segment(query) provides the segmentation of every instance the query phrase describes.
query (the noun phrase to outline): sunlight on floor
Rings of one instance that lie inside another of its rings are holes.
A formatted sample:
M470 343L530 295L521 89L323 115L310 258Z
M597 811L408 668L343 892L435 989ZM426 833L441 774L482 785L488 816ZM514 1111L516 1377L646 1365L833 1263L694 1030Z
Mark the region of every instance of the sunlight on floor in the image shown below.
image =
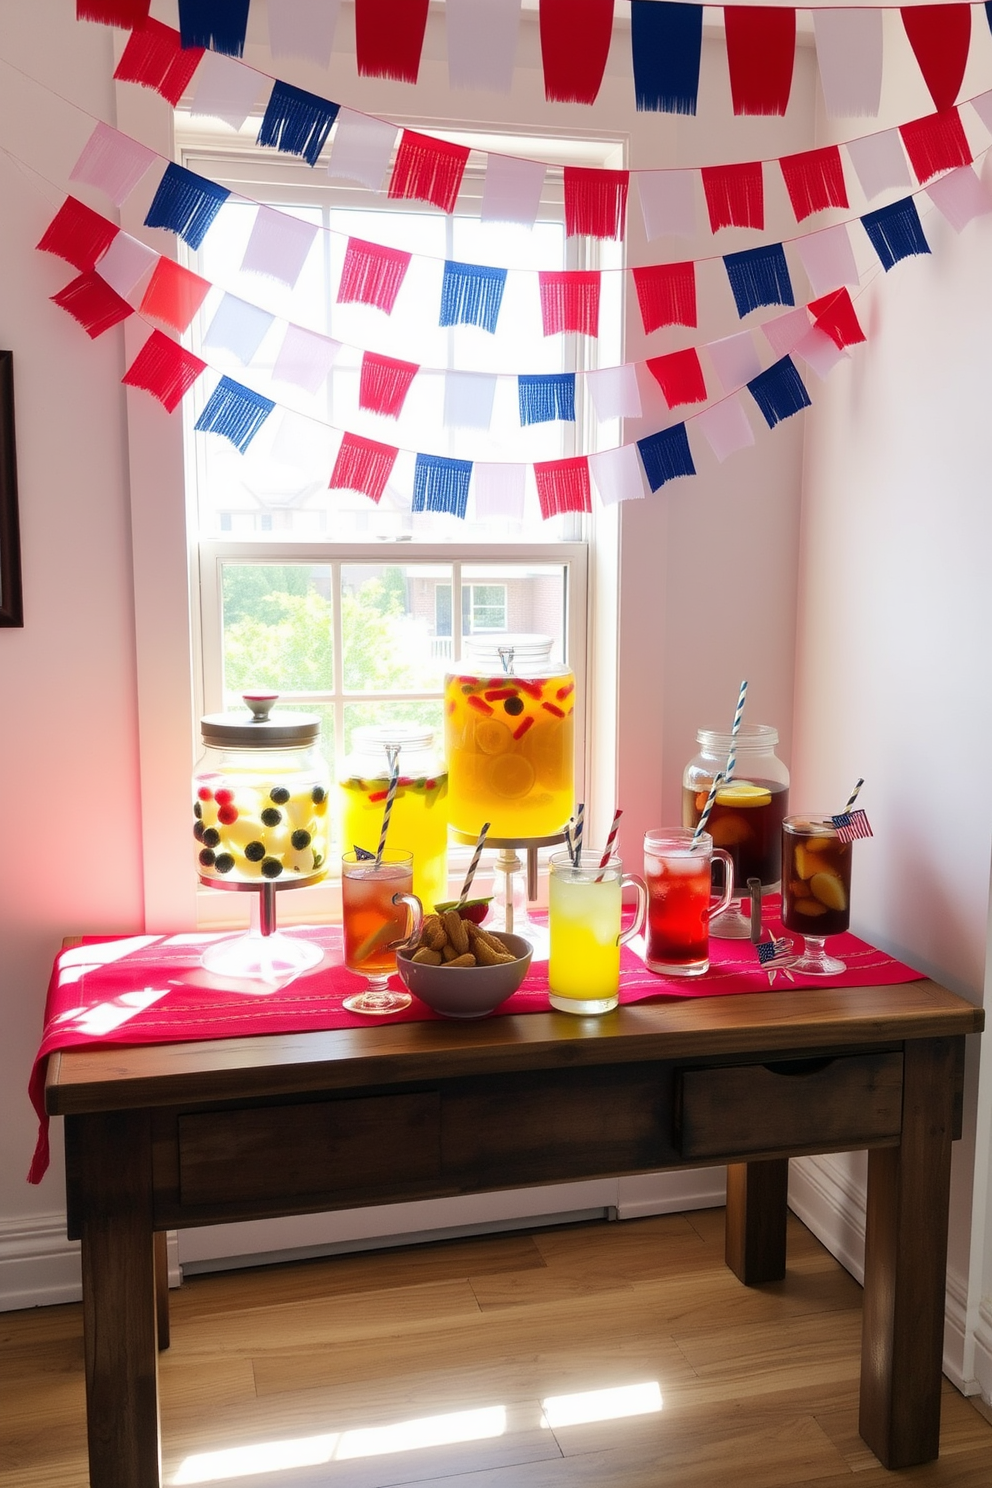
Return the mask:
M660 1388L656 1380L634 1385L547 1398L542 1403L544 1414L543 1424L551 1428L614 1419L659 1411L662 1407Z

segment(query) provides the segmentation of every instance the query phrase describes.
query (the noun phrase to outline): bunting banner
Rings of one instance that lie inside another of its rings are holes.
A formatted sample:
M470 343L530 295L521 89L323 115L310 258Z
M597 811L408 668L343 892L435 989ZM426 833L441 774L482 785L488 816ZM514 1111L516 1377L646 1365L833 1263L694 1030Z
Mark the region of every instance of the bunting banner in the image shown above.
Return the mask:
M521 426L554 421L575 422L575 373L558 373L554 374L521 374L517 376L519 414Z
M193 117L210 117L220 119L237 131L245 124L261 92L262 77L252 69L241 65L230 57L218 52L207 52L203 59L195 76L195 91L190 110Z
M463 429L488 430L491 424L497 381L495 374L449 370L445 372L444 387L443 420L446 428Z
M76 19L90 21L129 30L139 27L144 24L147 19L150 7L150 0L76 0Z
M636 108L640 111L655 111L686 115L696 115L701 59L703 6L685 3L671 3L667 0L631 0L631 52Z
M624 237L629 179L629 172L566 166L562 169L566 236L584 235L602 239L620 239Z
M866 340L849 293L845 287L811 302L807 308L814 321L814 325L832 339L840 349Z
M746 384L770 429L779 423L812 404L797 368L789 356L785 356Z
M117 293L126 298L132 293L143 278L152 271L159 257L154 251L125 232L120 231L115 236L109 247L99 260L99 274Z
M543 331L545 336L561 333L577 333L598 336L601 277L599 271L540 271L538 275Z
M840 151L836 145L781 158L779 163L797 222L801 222L814 213L831 207L848 208L849 204Z
M228 439L243 455L275 407L273 401L225 376L220 379L194 426L197 431L214 433Z
M931 115L899 126L899 133L919 183L923 185L940 172L970 164L972 156L958 111L953 109L946 112Z
M69 179L90 185L100 191L119 207L158 158L154 152L101 121L95 127L70 173Z
M599 92L612 39L613 0L538 0L540 41L542 57L545 96L548 101L593 104Z
M373 306L391 314L411 260L411 253L349 237L336 299L337 303L361 303Z
M690 170L639 171L635 177L646 235L650 242L661 236L694 237L696 233L695 186L697 172ZM658 4L664 0L643 0L643 3Z
M860 276L856 263L847 224L840 224L798 239L794 246L815 295L823 294L831 288L860 283Z
M376 505L380 501L398 455L398 449L351 433L344 433L329 483L329 489L349 489L368 496Z
M449 83L454 88L485 90L505 94L512 90L521 15L520 0L447 0L444 8L447 42Z
M50 299L77 321L91 338L95 339L133 313L131 305L113 290L93 268L79 275Z
M826 111L831 118L858 117L878 117L883 66L883 31L881 10L842 9L819 9L812 12L817 62Z
M465 520L473 463L462 459L416 454L412 508L414 512L428 511L448 513Z
M546 520L553 516L573 512L592 512L591 490L588 459L584 455L559 460L535 463L533 467L542 517Z
M669 325L698 326L695 268L694 262L686 262L640 267L631 270L645 334Z
M796 32L795 10L762 6L738 5L724 8L724 20L732 102L734 115L785 115L792 87Z
M244 50L248 22L249 0L178 0L181 44L184 49L196 48L207 49L230 56L241 57Z
M391 418L399 417L414 377L419 369L416 364L366 351L362 356L359 387L359 407Z
M762 229L764 225L763 167L760 161L751 163L705 167L700 172L707 205L711 230L714 234L722 228L729 226Z
M755 442L754 433L739 399L733 396L715 404L695 416L695 423L719 463L723 463L729 456L744 448L753 446Z
M313 62L326 69L330 65L340 8L340 0L280 0L267 6L269 45L270 54L276 58L290 58Z
M585 372L585 384L599 422L628 418L641 418L642 406L635 366L630 363L616 367L607 367Z
M430 0L355 0L355 21L357 68L359 76L389 79L412 84L417 83Z
M651 491L655 492L665 484L675 479L695 475L696 471L688 441L685 423L679 423L637 441L637 447Z
M526 467L521 464L497 464L476 462L474 466L472 488L474 495L476 517L483 519L494 517L522 520L525 508L526 478Z
M203 345L229 351L244 367L250 363L275 320L273 315L230 294L225 293L203 336Z
M258 206L240 267L242 272L248 272L272 278L291 288L295 286L319 230L317 225L265 206Z
M753 338L749 332L742 332L707 345L709 358L716 372L724 392L728 394L744 386L761 371L761 365Z
M491 333L495 333L506 282L507 270L445 260L443 273L439 325L473 324Z
M153 330L121 380L124 385L150 392L171 414L206 369L206 363L158 330Z
M328 175L332 178L356 183L376 192L382 191L398 131L395 125L342 108L338 115L328 166Z
M896 263L909 256L930 254L930 248L924 234L915 203L911 197L864 215L861 219L873 247L887 273Z
M668 408L705 402L708 396L703 372L698 353L694 347L681 350L649 359L646 364L649 371L659 385Z
M113 75L116 80L135 83L157 92L175 109L189 85L203 55L203 49L198 47L183 49L179 32L149 17L132 31Z
M971 5L961 3L949 3L902 7L901 12L904 28L937 111L949 110L956 101L967 64L971 29Z
M277 80L273 86L257 139L259 145L272 147L285 153L304 158L311 166L315 166L338 113L338 105L303 90Z
M539 212L546 174L546 165L540 162L490 154L487 164L480 215L482 222L510 222L533 228Z
M411 199L429 203L448 213L453 212L470 150L455 143L438 140L409 130L403 130L390 181L388 194L391 199Z
M328 337L289 323L273 367L272 375L274 379L299 387L311 394L316 394L323 384L341 349L341 343Z
M611 506L630 499L643 499L646 495L643 477L643 469L634 446L628 445L590 455L588 459L589 470L603 506Z
M845 147L865 196L869 200L892 189L909 190L912 184L906 156L898 130L894 128L848 143Z
M927 194L955 232L959 233L973 220L992 211L992 199L972 167L966 165L928 184Z
M210 290L211 284L168 258L160 257L144 292L139 307L139 313L153 321L157 321L180 334L187 329Z
M195 250L201 246L206 234L224 203L230 195L229 190L174 163L169 163L144 220L144 226L162 228L176 233Z
M781 244L771 244L766 246L742 251L724 256L724 263L740 319L758 307L780 304L792 306L795 301L784 249Z
M91 270L111 245L119 230L103 216L69 194L35 247L61 258L83 272Z

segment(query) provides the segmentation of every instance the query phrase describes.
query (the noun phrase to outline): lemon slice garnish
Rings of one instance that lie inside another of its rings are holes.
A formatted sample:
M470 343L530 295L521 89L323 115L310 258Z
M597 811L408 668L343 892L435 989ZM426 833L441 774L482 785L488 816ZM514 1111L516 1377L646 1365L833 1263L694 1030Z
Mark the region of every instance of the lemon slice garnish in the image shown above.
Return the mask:
M771 793L765 788L746 781L733 781L729 785L721 786L717 793L715 800L716 804L743 809L754 808L771 804Z

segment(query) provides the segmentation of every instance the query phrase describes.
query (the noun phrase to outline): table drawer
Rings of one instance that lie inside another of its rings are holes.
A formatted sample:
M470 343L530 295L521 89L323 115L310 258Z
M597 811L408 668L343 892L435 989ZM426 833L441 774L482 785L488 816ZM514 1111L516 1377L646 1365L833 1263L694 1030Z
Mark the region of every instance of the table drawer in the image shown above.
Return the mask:
M677 1105L681 1155L684 1159L703 1158L864 1146L899 1137L901 1128L903 1060L901 1051L818 1059L785 1060L766 1064L682 1070Z
M182 1205L216 1205L258 1200L287 1201L344 1189L356 1190L437 1178L440 1170L440 1103L437 1091L359 1097L259 1108L227 1109L178 1117L179 1187Z

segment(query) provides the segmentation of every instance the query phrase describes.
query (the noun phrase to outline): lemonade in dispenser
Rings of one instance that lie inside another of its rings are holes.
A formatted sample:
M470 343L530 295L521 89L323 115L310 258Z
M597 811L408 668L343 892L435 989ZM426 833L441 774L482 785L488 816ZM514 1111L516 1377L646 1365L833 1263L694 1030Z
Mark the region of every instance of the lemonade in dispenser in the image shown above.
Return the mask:
M574 809L574 737L575 677L568 666L551 661L552 637L532 634L484 634L466 638L464 656L445 678L445 733L449 786L449 820L457 831L474 836L487 821L492 837L519 841L553 835L568 821Z

